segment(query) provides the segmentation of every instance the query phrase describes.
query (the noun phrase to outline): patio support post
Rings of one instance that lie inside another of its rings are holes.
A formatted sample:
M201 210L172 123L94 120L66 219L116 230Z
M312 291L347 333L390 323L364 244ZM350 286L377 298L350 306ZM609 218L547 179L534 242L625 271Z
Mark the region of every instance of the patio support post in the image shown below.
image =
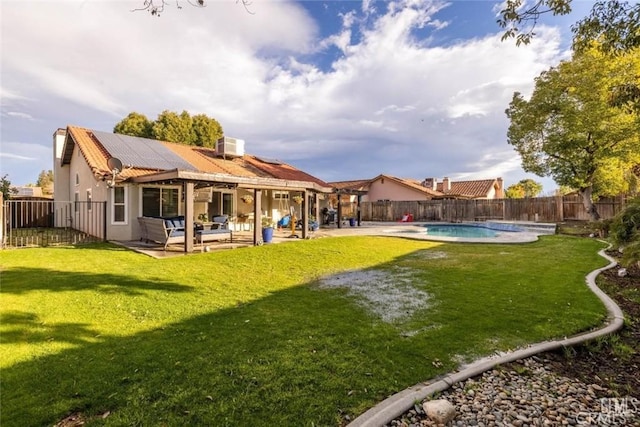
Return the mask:
M313 196L313 214L318 225L318 226L322 223L320 214L319 197L318 193L313 193L312 198Z
M303 191L303 200L301 208L302 212L302 239L306 239L308 235L308 223L309 223L308 219L309 199L309 195L307 191Z
M261 197L262 191L259 189L254 189L254 215L253 240L253 244L256 245L262 240L261 209Z
M341 228L342 212L342 203L341 201L342 197L342 193L338 191L337 196L337 201L338 199L337 206L337 228Z
M194 245L194 218L193 220L194 212L194 182L184 182L184 207L185 225L185 229L184 252L188 253L193 251Z
M360 226L361 226L361 201L362 197L359 193L357 196L357 225Z
M102 218L103 228L102 233L103 241L107 241L107 202L106 201L102 202L101 201L102 209Z

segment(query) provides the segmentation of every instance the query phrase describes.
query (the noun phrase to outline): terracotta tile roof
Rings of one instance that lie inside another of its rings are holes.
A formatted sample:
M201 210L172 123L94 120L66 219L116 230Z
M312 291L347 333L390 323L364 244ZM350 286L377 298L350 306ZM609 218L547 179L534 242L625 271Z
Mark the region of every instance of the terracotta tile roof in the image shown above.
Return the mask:
M214 149L167 142L161 142L166 146L189 163L200 172L209 173L220 173L238 176L252 177L261 176L258 171L253 168L248 168L242 158L224 159L217 157Z
M214 149L160 141L156 142L162 144L192 166L199 172L225 174L242 177L258 177L300 181L315 183L324 187L330 187L325 182L285 163L273 163L267 162L255 156L247 155L243 157L224 159L216 156ZM75 126L68 126L64 158L68 163L75 144L86 160L88 165L96 177L107 176L110 172L107 161L111 156L92 130ZM136 167L126 169L121 173L120 178L139 177L159 172L162 170Z
M280 179L289 180L312 182L324 187L330 187L329 184L292 166L282 162L274 162L266 161L257 156L245 155L243 160L263 172L265 172L272 177Z
M454 181L450 181L450 190L443 191L443 183L441 182L437 183L437 190L447 195L457 195L471 197L486 197L496 183L496 179L488 179L486 180Z

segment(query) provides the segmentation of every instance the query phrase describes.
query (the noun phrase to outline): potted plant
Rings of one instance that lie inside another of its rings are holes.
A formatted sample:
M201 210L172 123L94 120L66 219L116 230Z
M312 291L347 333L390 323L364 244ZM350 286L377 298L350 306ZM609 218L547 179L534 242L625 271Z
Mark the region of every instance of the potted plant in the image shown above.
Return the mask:
M273 220L269 217L264 216L266 217L262 217L261 221L262 227L262 239L264 243L271 243L273 238L274 226Z
M296 195L292 197L292 199L295 203L299 205L302 204L303 200L304 200L302 196L298 195Z
M253 197L252 195L248 194L241 196L241 199L244 203L249 204L253 203L254 198Z

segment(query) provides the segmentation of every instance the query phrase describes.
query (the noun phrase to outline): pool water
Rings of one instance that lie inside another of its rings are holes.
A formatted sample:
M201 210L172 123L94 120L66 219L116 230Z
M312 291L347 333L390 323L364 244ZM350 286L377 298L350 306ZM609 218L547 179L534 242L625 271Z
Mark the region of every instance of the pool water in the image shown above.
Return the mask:
M425 225L426 234L433 236L452 237L477 238L490 238L495 237L499 234L494 230L488 228L465 225Z

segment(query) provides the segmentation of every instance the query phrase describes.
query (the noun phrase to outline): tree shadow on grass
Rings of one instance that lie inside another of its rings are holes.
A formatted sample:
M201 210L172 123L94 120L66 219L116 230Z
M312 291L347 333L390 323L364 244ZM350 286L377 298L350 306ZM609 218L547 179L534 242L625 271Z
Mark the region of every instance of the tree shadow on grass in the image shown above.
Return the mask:
M19 295L34 291L66 292L91 290L106 293L121 293L127 295L140 295L147 291L178 292L188 292L193 291L193 287L159 279L152 281L139 279L134 277L105 273L72 272L41 268L10 268L2 271L2 282L1 289L3 293Z
M3 369L1 426L52 425L72 413L81 413L90 417L110 411L109 418L93 421L110 425L231 425L236 426L311 425L339 425L390 394L449 369L447 354L455 354L458 348L433 348L427 341L401 337L396 327L373 318L338 292L317 289L313 282L273 293L263 298L127 337L104 336L58 353L18 363ZM8 318L16 325L30 326L38 320L27 314L15 313ZM436 358L445 365L436 369L429 361ZM91 331L80 329L85 337Z
M14 343L32 343L53 341L74 344L83 344L88 342L98 336L98 332L87 327L89 324L79 323L59 323L51 324L42 322L37 314L33 313L17 311L13 311L4 313L0 316L0 331L1 341L3 344Z

